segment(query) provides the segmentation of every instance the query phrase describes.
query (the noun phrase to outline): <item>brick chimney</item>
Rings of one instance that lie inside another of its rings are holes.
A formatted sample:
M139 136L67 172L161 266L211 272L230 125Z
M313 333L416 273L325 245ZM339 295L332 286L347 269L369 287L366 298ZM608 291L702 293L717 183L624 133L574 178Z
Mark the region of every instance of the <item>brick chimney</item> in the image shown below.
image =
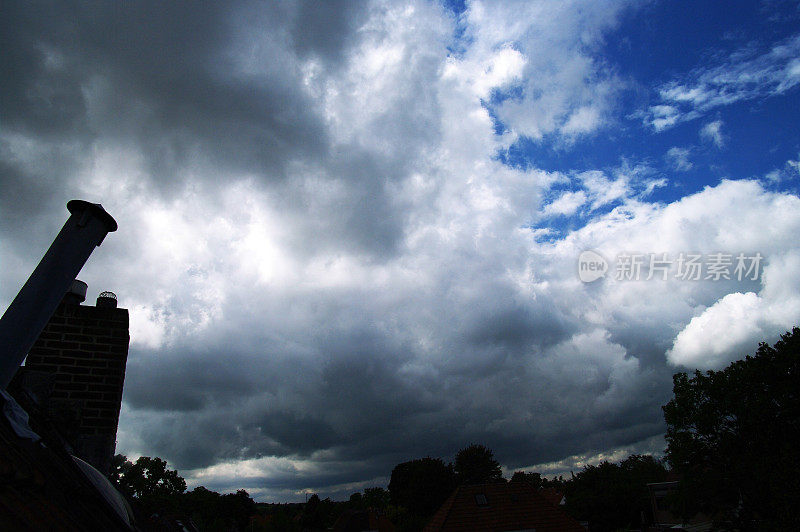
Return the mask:
M28 354L21 378L26 382L22 385L29 389L79 457L104 473L108 472L115 452L117 428L122 396L129 340L129 318L127 309L117 307L116 296L110 292L101 293L95 306L82 305L86 292L86 284L76 280L59 305Z

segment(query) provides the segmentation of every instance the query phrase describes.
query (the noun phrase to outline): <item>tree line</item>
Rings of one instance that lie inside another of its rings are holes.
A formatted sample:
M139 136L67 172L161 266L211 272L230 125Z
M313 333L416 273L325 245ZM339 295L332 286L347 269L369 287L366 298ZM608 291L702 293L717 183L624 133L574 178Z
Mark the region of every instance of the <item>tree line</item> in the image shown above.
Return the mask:
M664 481L668 472L664 462L649 455L632 455L619 463L602 462L598 465L587 465L577 473L573 473L566 479L562 476L548 478L537 472L515 471L509 480L502 477L500 466L490 449L482 445L474 444L459 451L452 464L446 464L439 458L424 458L398 464L392 471L389 489L391 499L399 508L394 521L404 530L420 530L458 485L500 482L526 482L537 490L548 489L565 496L563 510L578 520L590 523L591 529L600 531L639 528L645 525L650 511L647 483Z
M201 486L187 492L185 480L174 470L167 469L167 462L157 457L141 456L133 463L123 455L116 455L112 463L110 479L120 492L124 494L132 504L137 524L142 530L171 530L178 522L191 530L190 523L199 530L217 531L245 530L256 510L256 504L245 490L222 495Z

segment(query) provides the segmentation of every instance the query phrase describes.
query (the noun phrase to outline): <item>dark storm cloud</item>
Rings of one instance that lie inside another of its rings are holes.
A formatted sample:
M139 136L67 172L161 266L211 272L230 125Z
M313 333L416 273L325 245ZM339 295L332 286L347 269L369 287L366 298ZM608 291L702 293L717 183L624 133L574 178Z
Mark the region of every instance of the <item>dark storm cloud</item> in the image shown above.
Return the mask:
M198 350L194 347L186 346L179 349L162 352L160 357L146 357L134 347L127 368L127 382L132 385L125 388L125 399L133 408L183 412L199 410L208 405L229 406L272 384L267 377L272 369L266 361L259 365L258 360L232 352L228 349L216 351ZM241 372L242 364L247 364L252 372Z
M0 22L0 37L4 52L0 60L4 74L0 80L0 89L3 95L2 112L5 127L19 129L39 135L57 135L85 131L83 120L86 111L81 90L81 74L73 70L79 67L63 55L57 44L69 38L74 29L57 6L8 2L3 5L3 16Z
M539 346L548 346L565 338L570 328L560 317L554 314L544 314L541 308L535 309L515 303L510 299L505 301L499 300L494 303L498 306L484 309L484 314L475 317L475 322L470 325L470 330L465 331L468 343L479 345L492 345L502 347L513 353L522 353L534 343Z
M312 341L324 356L321 360L305 361L296 356L263 348L258 353L244 354L235 352L236 347L200 351L187 347L164 353L159 359L146 358L144 363L134 355L127 373L125 401L134 408L169 414L178 412L186 414L167 424L148 428L162 453L182 467L195 467L214 460L271 455L306 455L321 448L342 447L350 458L363 457L367 448L385 445L386 432L413 415L435 411L429 393L397 377L398 366L409 354L395 354L389 344L393 339L381 339L373 334L343 335L325 331ZM184 438L172 438L169 434L181 434L174 423L195 434L200 419L205 423L235 424L239 428L232 438L205 444L199 448L185 444ZM225 414L206 416L203 410Z
M174 173L175 168L194 156L205 158L222 170L254 171L268 179L282 178L282 165L293 157L304 157L323 149L325 134L310 106L296 90L292 80L298 73L260 64L253 65L254 73L242 72L234 62L234 21L247 13L237 13L238 7L206 4L187 10L180 5L159 3L150 8L137 4L109 4L85 14L86 19L76 23L80 30L79 54L88 73L101 75L110 86L100 88L106 115L105 126L118 135L132 135L147 152L153 165L152 172L156 179L162 178L161 172ZM261 29L265 32L275 31L285 14L276 9L262 20L272 25ZM273 51L279 66L283 50L267 50L262 60L269 60Z
M22 191L16 206L29 211L43 208L32 199L47 189L50 197L61 197L49 181L57 181L67 197L81 160L89 157L95 147L131 146L140 155L152 192L169 197L183 189L187 179L207 179L216 186L230 179L253 175L267 190L296 174L297 164L328 168L314 177L336 182L344 192L329 201L317 201L303 185L275 188L273 194L284 195L286 214L308 225L297 234L297 242L314 251L342 245L380 256L393 251L402 232L398 205L392 201L384 185L406 174L410 150L378 155L356 147L332 149L319 107L304 94L299 60L312 56L324 71L336 71L362 16L363 5L303 2L296 4L199 4L191 8L169 3L100 3L92 5L9 4L1 23L5 42L2 119L7 130L54 143L70 139L71 159L54 161L53 167L24 180L16 166L9 169L6 184ZM386 124L387 133L407 126L408 121L397 115ZM415 125L417 144L429 137L425 124ZM50 157L60 156L47 147Z
M176 4L154 3L101 3L77 6L10 3L4 13L2 31L4 37L3 116L6 127L42 137L68 135L84 139L124 137L146 151L154 180L168 179L182 163L199 154L219 166L254 171L269 179L282 178L280 166L293 156L306 156L323 149L325 134L312 110L295 88L297 72L261 64L253 65L254 73L240 72L234 61L236 24L247 20L246 8L237 5L199 4L189 9ZM292 16L292 9L273 8L258 20L267 26L258 29L265 34L277 31L281 23ZM285 63L286 50L264 50L265 60L274 52L274 61ZM92 110L101 116L87 116Z
M312 167L306 176L321 184L322 191L313 190L307 181L301 178L290 179L277 189L284 205L289 208L296 231L289 242L295 252L307 256L335 251L345 242L353 251L374 256L378 259L393 255L403 234L403 205L393 198L389 186L406 175L408 171L408 160L401 157L372 153L356 146L337 146L324 160L325 168ZM326 181L338 191L329 193L324 192Z
M165 421L144 425L142 436L155 452L180 468L197 468L223 461L281 456L314 460L321 471L293 475L294 482L321 487L384 476L399 462L428 455L451 458L458 449L475 440L490 445L510 468L559 459L566 454L636 442L662 431L661 419L652 415L660 394L644 402L636 391L601 410L592 403L613 385L602 367L588 369L601 374L590 379L564 374L560 381L541 374L528 365L578 328L558 312L544 319L542 310L553 305L547 301L504 303L502 297L462 306L455 297L421 293L390 310L356 291L347 295L318 293L311 299L237 300L241 307L224 309L239 330L207 331L195 340L207 347L174 346L157 357L133 358L127 376L125 403ZM443 344L438 347L443 356L432 359L406 333L423 325L416 308L444 308L434 328ZM282 331L290 337L279 340L266 336L254 342L242 333L249 327ZM282 309L292 309L294 331L280 325ZM292 485L288 477L284 480L262 479L261 488ZM224 344L225 338L241 338L238 342ZM500 294L505 290L502 283L495 283ZM651 380L644 377L642 386L650 386Z
M329 63L337 63L342 60L344 52L350 43L352 32L358 28L364 19L364 4L345 0L338 0L321 3L310 0L304 0L297 3L295 15L292 19L291 28L291 36L296 48L301 55L314 55L321 56Z
M0 142L0 208L0 222L11 234L18 235L25 234L26 238L19 242L19 252L24 253L32 240L46 242L60 228L55 220L45 222L46 228L35 218L39 210L63 213L67 212L61 199L67 195L68 186L56 176L64 168L74 168L75 162L67 148L63 149L55 148L50 150L49 157L40 159L34 163L35 167L31 168L30 161L15 160L15 156L10 153L8 143ZM28 250L35 254L41 250Z

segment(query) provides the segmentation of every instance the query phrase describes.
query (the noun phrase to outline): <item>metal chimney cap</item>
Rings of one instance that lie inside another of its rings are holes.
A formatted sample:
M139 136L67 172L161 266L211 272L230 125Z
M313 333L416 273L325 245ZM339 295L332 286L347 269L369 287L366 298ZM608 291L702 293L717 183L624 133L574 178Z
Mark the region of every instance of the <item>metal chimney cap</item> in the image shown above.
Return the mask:
M98 296L96 302L96 307L107 308L117 308L117 295L110 291L102 291Z
M117 230L118 226L113 217L105 211L101 204L96 204L81 200L70 200L67 204L67 208L71 214L80 214L89 211L105 223L105 225L108 232L112 232Z

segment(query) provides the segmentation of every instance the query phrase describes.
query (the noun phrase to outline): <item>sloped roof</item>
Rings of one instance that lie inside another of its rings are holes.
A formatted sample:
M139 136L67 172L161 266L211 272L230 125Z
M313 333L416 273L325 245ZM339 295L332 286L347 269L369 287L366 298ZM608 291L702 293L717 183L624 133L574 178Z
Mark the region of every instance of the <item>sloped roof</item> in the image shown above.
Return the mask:
M564 498L564 494L554 488L544 488L539 490L539 494L543 496L546 500L555 506L559 506Z
M530 485L523 482L459 486L442 505L424 529L425 532L442 531L496 531L535 530L539 532L585 532L585 528L577 521L549 502Z
M96 530L113 531L129 531L133 528L110 506L108 501L58 441L41 432L42 441L19 435L19 427L14 428L5 415L0 415L0 520L5 530L51 530L74 531ZM0 400L5 408L10 404L6 401Z

